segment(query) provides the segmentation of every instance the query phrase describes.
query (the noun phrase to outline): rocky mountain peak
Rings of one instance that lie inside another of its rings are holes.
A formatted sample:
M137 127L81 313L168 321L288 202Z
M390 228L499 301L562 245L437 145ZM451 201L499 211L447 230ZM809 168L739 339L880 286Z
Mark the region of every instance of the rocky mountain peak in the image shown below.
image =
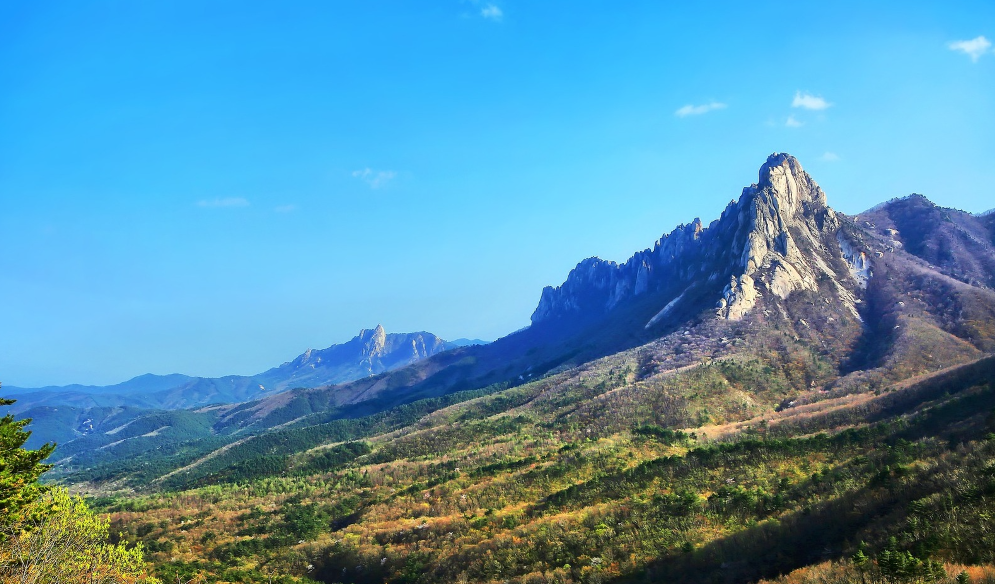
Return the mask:
M735 320L741 318L753 308L760 293L755 284L757 279L762 281L767 291L784 300L795 290L817 291L817 274L821 272L837 277L820 253L824 246L824 235L838 231L839 220L834 211L826 205L826 195L794 157L784 153L773 153L761 167L758 183L745 188L736 208L739 220L734 245L743 245L738 260L740 274L733 273L718 303L718 316Z
M783 153L772 153L760 168L758 184L753 186L756 190L769 192L774 195L773 200L782 212L789 216L796 214L804 203L814 203L825 207L826 201L825 193L821 189L802 167L799 161L793 156ZM751 190L749 186L745 191Z
M838 215L827 206L825 193L792 155L774 152L760 168L758 182L744 188L739 200L730 203L720 218L705 228L699 219L680 226L657 241L654 247L635 254L623 264L591 258L578 264L561 286L545 288L532 320L533 324L557 320L575 322L595 319L639 296L656 293L666 296L663 309L652 318L647 326L661 321L683 303L697 302L705 294L716 294L716 316L734 321L744 317L766 293L784 300L795 290L817 291L820 274L854 281L838 288L844 305L853 308L855 296L846 287L862 283L852 275L859 272L865 282L870 269L867 257L844 240L836 240L841 224ZM841 258L857 266L850 271L833 269Z
M264 385L268 388L284 389L292 386L311 387L353 380L380 373L421 360L451 348L444 340L429 332L387 333L382 325L378 324L375 328L361 330L358 335L344 343L332 345L324 349L309 349L293 361L258 375L254 379L265 380Z
M363 354L368 360L382 355L386 346L387 334L380 323L373 329L363 329L358 336L363 343Z
M294 365L299 367L304 365L310 363L310 362L315 351L311 348L308 348L305 352L298 356L293 362Z

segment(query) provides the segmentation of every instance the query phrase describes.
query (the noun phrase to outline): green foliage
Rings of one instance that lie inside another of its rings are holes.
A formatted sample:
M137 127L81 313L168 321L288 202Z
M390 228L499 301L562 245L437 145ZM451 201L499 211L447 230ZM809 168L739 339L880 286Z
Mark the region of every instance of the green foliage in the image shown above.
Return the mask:
M654 437L664 444L668 444L682 443L696 438L694 433L687 433L680 430L675 430L654 425L642 425L636 427L633 431L634 434Z
M754 581L829 561L846 573L834 582L942 582L940 561L954 574L951 562L982 564L995 562L989 536L995 527L995 442L987 441L995 399L991 360L926 379L874 396L807 391L803 409L782 398L791 385L780 369L793 362L791 377L818 378L820 358L794 345L775 359L699 365L669 376L632 382L628 361L613 359L604 365L441 406L445 400L394 409L388 414L329 421L314 430L288 428L250 439L204 462L191 476L211 485L103 503L129 538L144 541L160 566L190 568L208 579L258 581L265 575L336 582L400 582L507 581L511 582ZM695 427L705 407L722 425Z
M903 551L899 549L896 538L892 537L885 549L881 551L877 558L877 564L881 575L887 580L895 582L935 582L947 576L940 562L928 558L924 559L917 557L907 550Z
M31 419L16 420L9 414L0 419L0 525L13 523L22 520L25 508L30 505L41 495L42 490L37 481L42 474L52 466L41 463L53 452L54 446L47 444L36 450L27 450L22 447L31 433L24 429ZM14 400L0 398L0 406L13 404Z
M503 389L505 385L496 385L474 390L460 391L440 397L422 399L362 417L350 418L351 410L336 410L323 415L342 418L304 427L295 427L273 431L250 437L243 442L229 447L191 470L182 472L165 479L162 483L165 488L175 490L220 482L237 482L282 474L292 463L290 456L330 443L347 441L350 445L313 462L303 461L304 466L299 472L308 472L315 468L306 466L310 464L331 468L351 457L358 457L365 453L362 438L379 433L391 431L411 424L426 415L449 406L482 397ZM101 477L120 476L128 468L150 464L140 459L128 463L117 462L107 467ZM202 455L233 441L232 438L213 437L188 446L195 447L203 443L204 447L196 449ZM150 463L156 465L160 474L189 462L191 457L175 458L162 466L163 458L153 457ZM355 407L376 410L378 405L367 402ZM94 470L77 476L85 477L92 476ZM262 472L254 472L257 467L263 468Z
M0 580L27 583L139 583L158 584L158 580L148 574L141 544L129 548L123 544L109 544L109 521L92 513L82 497L70 495L64 488L53 488L31 505L38 508L22 522L6 526L0 535Z
M308 540L313 539L320 533L329 526L329 517L321 511L316 503L304 504L291 502L284 504L283 512L284 523L283 528L288 535L299 540Z

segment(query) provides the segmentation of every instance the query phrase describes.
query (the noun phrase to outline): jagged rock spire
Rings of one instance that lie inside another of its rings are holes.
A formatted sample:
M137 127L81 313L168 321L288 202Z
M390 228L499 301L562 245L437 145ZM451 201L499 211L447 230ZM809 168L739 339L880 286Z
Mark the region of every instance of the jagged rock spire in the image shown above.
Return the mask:
M766 293L783 299L796 290L817 290L820 272L836 279L837 275L830 265L835 262L827 254L843 257L834 238L841 225L836 213L826 205L826 195L792 155L774 152L760 168L758 182L745 188L738 200L730 203L720 218L705 228L698 218L662 237L653 248L637 253L622 265L592 257L580 262L561 286L545 288L532 319L533 324L564 319L575 321L596 318L643 294L658 292L668 295L664 304L670 311L682 302L697 301L704 290L711 289L717 302L716 312L719 317L736 320L749 313L761 296ZM853 297L840 287L840 297L852 304ZM655 324L665 316L662 311L650 321ZM698 292L685 295L692 288Z
M809 251L822 247L818 241L825 230L835 231L839 225L835 212L827 206L825 193L803 169L798 160L788 154L773 153L760 168L758 183L745 188L736 208L740 220L735 241L744 245L738 260L742 273L733 275L718 304L718 316L731 319L741 319L755 304L760 293L755 285L755 279L760 278L769 292L783 299L796 289L817 290L816 272L828 270L824 262L812 265L811 257L801 251L795 237L803 240L802 247Z

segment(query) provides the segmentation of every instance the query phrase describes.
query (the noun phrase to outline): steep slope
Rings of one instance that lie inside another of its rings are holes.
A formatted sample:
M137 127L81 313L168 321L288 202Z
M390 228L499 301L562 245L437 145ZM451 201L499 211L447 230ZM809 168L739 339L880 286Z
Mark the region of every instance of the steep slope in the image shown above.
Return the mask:
M652 248L636 254L622 265L593 258L584 261L569 275L566 282L557 288L547 287L532 318L533 324L598 318L645 295L663 291L669 300L646 325L651 326L663 320L682 303L692 302L696 296L710 289L721 288L721 294L708 294L703 300L717 303L719 317L740 320L765 292L785 300L793 290L818 291L817 276L826 276L842 284L832 293L849 308L853 306L854 284L865 284L866 276L860 275L861 268L845 271L840 261L844 254L841 244L833 241L840 227L839 217L826 203L825 195L794 158L784 154L774 154L761 168L759 182L745 189L738 202L731 202L720 218L704 228L698 219L667 234Z
M892 200L857 216L855 220L884 241L891 248L899 248L923 260L944 274L975 286L995 287L995 222L990 214L977 216L966 212L937 206L922 195L914 194L907 197Z
M738 202L731 202L720 218L706 228L698 220L680 227L622 265L593 258L580 262L560 287L544 289L530 327L481 347L467 347L391 373L331 388L300 391L232 408L222 420L239 425L271 425L288 422L307 414L378 398L395 403L496 384L516 384L560 367L570 366L676 334L698 339L700 347L687 355L718 355L727 350L722 340L758 323L790 334L819 339L826 344L827 359L839 365L862 333L862 323L857 308L871 272L867 255L855 250L842 226L847 221L826 205L825 195L793 157L776 153L762 166L758 183L746 188Z
M995 364L990 357L886 388L773 411L769 405L778 392L796 393L785 371L735 357L639 378L640 348L496 394L457 403L396 426L386 419L340 425L336 441L304 447L308 432L276 433L252 459L231 455L249 440L191 467L204 488L111 502L106 508L126 539L144 542L165 578L206 572L224 581L265 582L268 573L333 582L564 582L751 582L829 560L846 562L864 540L866 555L879 558L893 535L900 550L945 565L951 578L961 569L956 563L995 563L995 551L988 543L995 503ZM296 437L298 451L287 455L283 446Z

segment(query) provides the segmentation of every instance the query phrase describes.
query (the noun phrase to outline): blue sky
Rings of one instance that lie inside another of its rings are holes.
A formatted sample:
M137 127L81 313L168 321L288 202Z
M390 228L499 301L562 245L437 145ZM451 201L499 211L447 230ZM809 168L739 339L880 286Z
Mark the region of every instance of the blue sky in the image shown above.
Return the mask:
M312 347L328 347L380 322L390 331L430 330L444 337L496 338L527 324L543 286L560 283L579 260L592 255L620 261L696 215L708 222L749 183L770 151L792 152L823 187L833 207L852 214L892 197L921 192L940 204L976 212L995 207L995 4L986 1L745 3L448 1L429 2L4 2L0 11L0 380L11 385L118 382L143 372L212 375L259 372Z

